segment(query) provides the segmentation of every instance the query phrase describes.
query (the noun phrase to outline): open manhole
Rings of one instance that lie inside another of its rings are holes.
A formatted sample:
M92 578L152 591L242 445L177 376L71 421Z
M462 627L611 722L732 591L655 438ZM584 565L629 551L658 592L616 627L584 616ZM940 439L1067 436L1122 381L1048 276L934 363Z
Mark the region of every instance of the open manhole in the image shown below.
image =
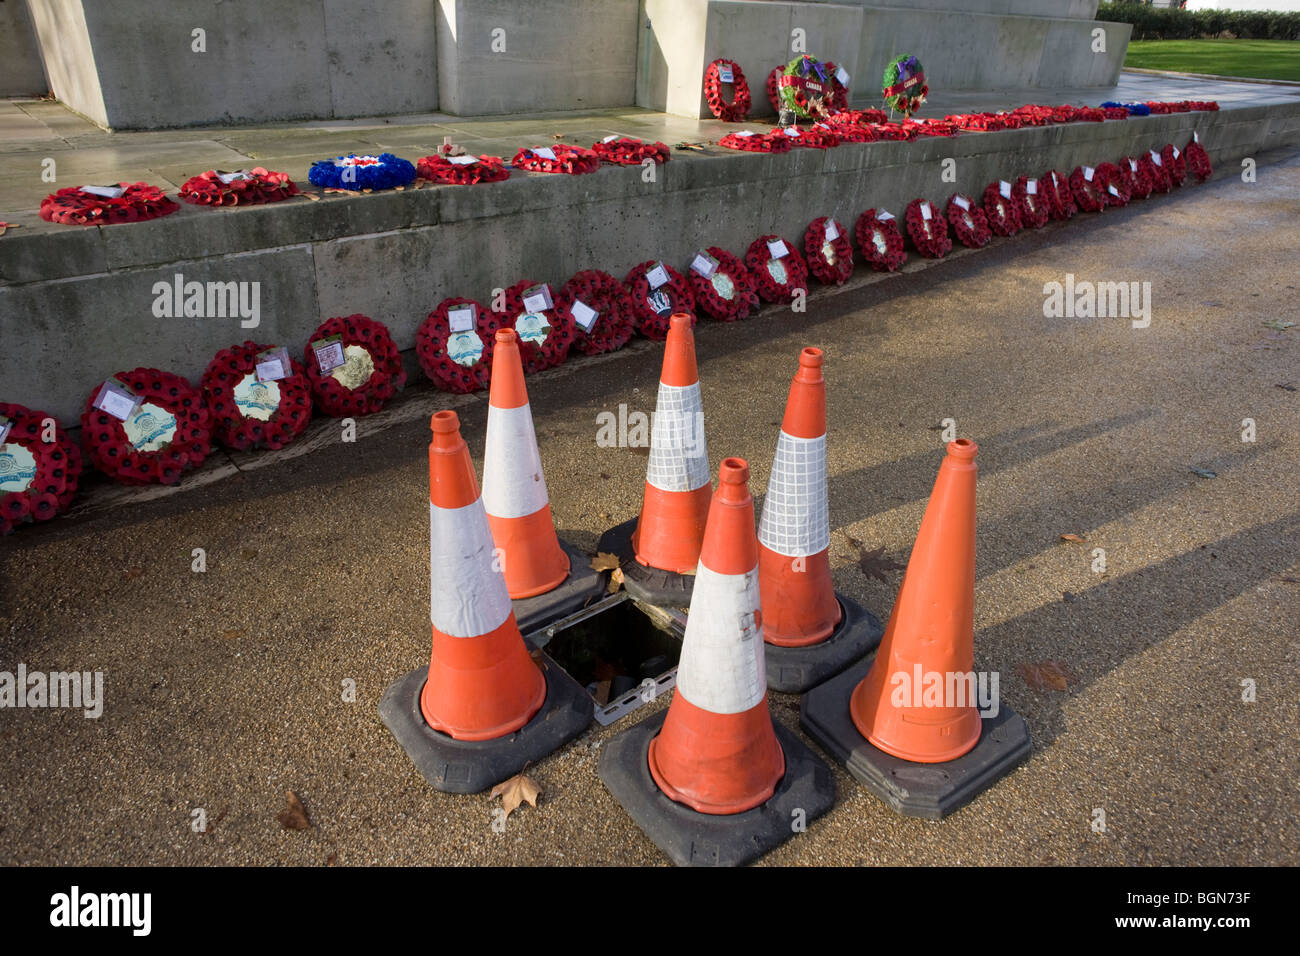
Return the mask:
M595 718L604 727L673 688L685 625L685 614L638 603L622 591L524 636L530 647L545 647L547 654L586 689L596 703Z

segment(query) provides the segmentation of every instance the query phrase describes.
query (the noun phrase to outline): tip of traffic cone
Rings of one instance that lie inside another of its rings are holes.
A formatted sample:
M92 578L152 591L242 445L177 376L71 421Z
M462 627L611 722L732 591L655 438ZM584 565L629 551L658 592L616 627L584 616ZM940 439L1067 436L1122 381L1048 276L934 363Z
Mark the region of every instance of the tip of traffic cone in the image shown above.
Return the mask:
M747 574L756 568L758 561L758 548L754 520L753 499L748 487L749 467L745 459L733 457L722 460L719 469L719 483L711 502L700 555L700 563L712 571L722 574Z
M969 439L961 438L947 444L947 454L952 457L962 461L969 462L973 461L978 453L978 445Z
M517 335L513 329L500 329L495 334L495 348L492 365L489 398L490 405L499 408L516 408L528 404L528 399Z
M670 326L666 341L661 379L661 383L670 386L688 386L698 383L698 372L695 353L691 316L686 313L674 313L670 319Z
M430 421L432 439L429 448L430 482L430 500L433 505L444 508L460 508L473 503L478 497L478 487L467 445L459 431L459 419L454 411L445 410L434 413Z
M798 374L806 380L820 381L824 357L822 350L815 347L806 347L801 351L799 359L800 368ZM807 378L811 373L812 379Z
M430 428L434 435L433 441L437 443L441 442L447 447L454 447L456 440L459 436L459 419L456 412L449 410L442 410L433 414L430 421ZM455 436L449 443L447 439L451 436Z
M802 350L799 357L799 365L792 382L782 423L782 430L788 435L798 438L816 438L826 434L826 411L825 384L822 370L824 359L822 349L809 347Z
M720 464L719 473L719 486L716 494L725 501L742 502L751 496L747 486L750 475L750 470L746 459L732 457L724 459Z

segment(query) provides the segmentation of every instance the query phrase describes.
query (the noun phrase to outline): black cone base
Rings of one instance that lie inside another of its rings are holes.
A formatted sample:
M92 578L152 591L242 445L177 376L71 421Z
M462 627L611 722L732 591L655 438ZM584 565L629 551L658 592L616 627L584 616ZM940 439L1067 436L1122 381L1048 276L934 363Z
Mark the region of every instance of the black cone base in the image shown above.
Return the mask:
M639 515L607 531L599 539L598 551L613 554L619 558L624 580L624 587L633 598L643 603L665 607L689 608L695 578L693 574L679 574L645 566L636 560L631 540L639 519Z
M774 730L785 757L786 771L770 800L744 813L728 815L703 814L668 798L658 789L648 768L648 748L666 718L666 709L611 738L603 747L598 768L602 782L643 832L678 866L735 866L748 864L787 840L798 835L807 824L830 809L834 801L834 783L829 767L792 732L774 720Z
M517 623L526 640L529 632L535 631L554 621L571 614L603 596L605 589L604 574L591 569L591 557L561 539L560 545L570 559L570 573L562 583L552 590L533 597L512 600Z
M1003 703L996 716L983 719L980 740L970 752L950 762L927 764L907 761L889 754L870 744L858 731L850 716L849 703L853 690L869 671L874 655L810 691L802 696L800 725L830 755L880 799L900 814L938 820L965 805L1030 756L1032 746L1025 720Z
M379 705L379 716L432 787L440 791L465 794L480 792L519 773L526 765L542 759L586 730L593 718L594 703L584 689L547 656L542 656L547 697L538 713L523 728L502 737L485 741L461 741L428 727L420 708L420 696L427 679L427 666L416 669L387 688Z
M765 643L765 660L767 685L770 689L785 693L801 693L823 682L876 648L880 643L884 628L876 616L851 599L836 593L841 609L841 621L832 634L822 642L804 647L785 647Z

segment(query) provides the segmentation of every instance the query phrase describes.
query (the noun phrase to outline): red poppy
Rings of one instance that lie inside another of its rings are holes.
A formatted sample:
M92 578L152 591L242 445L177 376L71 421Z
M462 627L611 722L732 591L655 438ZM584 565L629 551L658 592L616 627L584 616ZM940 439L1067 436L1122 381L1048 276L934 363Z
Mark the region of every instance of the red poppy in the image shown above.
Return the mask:
M799 291L807 292L808 267L797 247L777 234L768 234L759 237L749 245L744 262L755 282L757 291L762 300L768 302L791 302ZM772 245L780 243L776 250L780 255L773 255Z
M990 230L997 235L1007 237L1012 236L1020 230L1019 204L1014 201L1011 182L1003 180L990 183L984 191L983 199L984 207Z
M519 150L510 162L512 166L535 172L558 173L575 175L595 172L600 167L600 157L594 152L587 148L558 143L549 147L526 148Z
M742 261L724 249L714 246L704 250L717 261L716 268L707 278L692 268L688 273L688 279L695 302L701 311L719 321L730 322L745 318L760 305L754 281Z
M500 326L500 315L472 299L451 296L442 301L426 318L416 332L415 345L419 362L425 374L440 389L462 395L489 387L496 332ZM457 329L452 331L451 312L456 311Z
M177 483L184 471L201 465L211 450L211 419L201 393L182 377L158 369L139 368L118 373L112 377L135 397L135 407L129 409L125 420L94 406L106 383L96 386L88 398L81 417L82 435L93 463L108 476L124 484Z
M638 165L646 159L651 159L657 164L667 163L671 158L669 148L661 142L648 143L636 138L620 137L616 136L593 143L592 150L604 161L624 165Z
M416 163L417 174L421 179L437 183L461 185L496 182L508 179L510 174L501 157L485 155L452 157L436 154L420 158Z
M753 133L749 131L742 131L728 134L719 140L720 146L741 151L783 153L792 149L794 145L792 138L785 135L778 129L763 133Z
M672 313L690 313L694 320L695 302L690 285L680 273L666 264L650 260L633 267L624 279L624 284L629 294L632 306L635 326L639 334L652 340L661 341L666 338ZM652 285L649 275L661 269L665 281Z
M573 325L573 346L584 354L592 355L619 349L629 341L635 330L634 313L629 295L623 285L605 271L585 270L577 273L562 287L555 301L556 314Z
M253 169L232 174L209 170L186 181L179 190L180 197L189 203L214 206L247 205L275 202L300 194L300 190L286 173L269 171L261 166Z
M782 134L791 139L794 146L825 149L838 145L842 139L837 130L827 124L818 122L805 126L794 125L783 128Z
M0 418L8 420L9 433L0 444L0 479L11 485L26 483L21 489L0 492L0 536L9 533L18 523L46 521L67 510L76 493L82 468L81 450L54 417L45 411L30 409L18 404L0 403ZM23 451L4 451L4 445L16 446Z
M497 318L501 328L513 328L519 336L519 347L525 373L530 374L560 365L566 360L574 335L574 324L571 316L558 313L554 307L533 311L524 304L524 293L540 285L536 280L524 279L505 290L505 312Z
M344 317L334 317L321 324L310 337L304 350L304 365L311 384L315 404L322 412L333 417L360 416L379 411L407 381L399 352L386 326L360 313ZM317 351L312 344L338 336L338 349ZM322 372L321 365L331 357L342 358L344 364Z
M956 237L963 245L973 248L981 248L991 240L991 233L985 213L970 197L959 193L954 193L947 202L946 215Z
M201 380L203 395L211 416L213 437L224 446L240 450L262 447L278 449L292 441L307 427L312 411L310 382L302 365L290 357L285 377L262 383L256 374L260 355L276 347L247 341L240 345L221 350L210 363Z
M921 254L928 258L943 258L951 249L951 240L948 234L948 220L927 200L918 197L908 204L905 215L909 234L914 245Z
M862 212L855 226L855 234L863 259L876 271L896 271L906 259L903 237L896 219L886 211L872 208Z
M704 81L704 90L706 101L713 115L726 122L736 122L744 120L748 115L751 104L750 90L740 66L733 61L718 58L712 62L706 70ZM723 97L721 71L724 67L729 68L733 76L733 97L730 103L726 102Z
M101 225L150 220L174 213L180 208L176 202L165 196L161 189L143 182L133 183L119 182L112 187L123 190L120 196L106 197L87 192L81 187L67 187L47 196L41 203L39 214L42 219L54 223L89 225Z
M1038 180L1020 176L1013 186L1012 192L1013 200L1017 206L1022 228L1042 228L1046 223L1050 214L1047 201L1043 194Z

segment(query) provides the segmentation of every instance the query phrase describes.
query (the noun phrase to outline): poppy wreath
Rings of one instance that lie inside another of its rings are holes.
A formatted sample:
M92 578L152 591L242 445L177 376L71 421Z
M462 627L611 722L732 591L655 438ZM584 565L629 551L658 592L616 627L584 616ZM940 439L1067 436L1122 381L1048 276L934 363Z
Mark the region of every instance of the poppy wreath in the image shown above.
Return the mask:
M824 149L839 145L841 139L837 130L821 122L801 127L797 125L786 127L782 130L782 134L792 140L795 146Z
M416 168L411 162L386 152L376 156L351 154L314 162L308 173L309 182L321 188L354 191L374 191L406 186L416 178Z
M1048 208L1051 218L1055 220L1068 220L1075 214L1077 208L1067 179L1055 170L1051 170L1040 179L1039 190Z
M1014 236L1021 228L1019 204L1014 201L1014 193L1009 197L1003 196L1001 190L1001 181L994 181L987 186L983 195L983 204L989 227L994 234L1005 237Z
M871 128L879 140L906 141L915 139L920 127L915 124L902 125L890 122L879 124L872 124Z
M1181 187L1186 179L1187 169L1185 155L1172 144L1167 144L1160 152L1172 186Z
M19 523L47 521L66 510L75 496L82 468L81 450L48 412L30 409L18 404L0 403L0 416L9 420L9 433L0 446L0 536L10 533ZM46 420L54 423L53 441L44 441Z
M574 337L575 328L571 315L558 313L554 308L537 313L530 312L523 304L523 294L527 290L541 283L525 278L505 290L505 313L498 316L499 328L511 328L518 334L522 365L527 375L560 365L565 361Z
M747 131L728 134L719 140L719 145L723 147L738 150L756 152L785 153L794 147L793 138L785 135L779 129L767 133L761 134L751 133L744 135Z
M982 248L991 240L991 233L985 213L969 196L954 193L948 201L946 209L947 218L958 241L969 248Z
M797 290L807 291L808 266L797 248L787 240L775 233L761 236L752 242L746 251L744 262L755 284L759 297L766 302L789 302L793 300ZM786 255L774 258L768 244L781 241L786 249Z
M1198 138L1194 135L1193 139L1187 143L1184 149L1187 168L1196 178L1198 182L1205 182L1212 176L1213 172L1212 164L1208 153L1204 146L1200 143Z
M691 270L687 276L695 302L701 311L718 321L730 322L745 318L759 305L759 298L754 280L741 260L724 249L714 246L705 250L719 262L717 268L708 279Z
M1070 190L1079 209L1086 212L1101 212L1107 204L1106 183L1097 169L1093 169L1091 180L1087 177L1083 168L1079 166L1072 171L1069 177Z
M906 117L912 116L926 100L929 91L922 65L915 56L908 54L895 57L887 66L882 77L882 95L885 103L893 110L900 112Z
M667 163L671 158L669 148L661 142L648 143L636 138L619 137L611 140L594 143L592 149L602 160L623 165L639 165L646 159L652 159L657 164Z
M537 153L534 149L526 148L520 149L511 160L511 166L535 172L558 173L577 175L595 172L600 166L600 156L590 149L566 144L558 144L548 147L555 156L553 160Z
M210 414L213 438L226 447L244 451L259 447L278 449L291 442L306 428L311 416L311 386L302 364L290 358L289 374L284 378L268 382L259 382L256 373L259 354L275 347L247 341L240 345L220 350L206 369L201 381L203 396Z
M958 135L961 131L960 127L945 120L932 119L908 120L907 122L909 127L914 130L914 136L947 137Z
M1013 185L1012 191L1013 201L1017 207L1022 228L1042 228L1048 220L1050 215L1047 203L1042 193L1041 186L1037 180L1031 180L1025 176L1020 176ZM1034 193L1029 192L1030 181L1034 184Z
M1123 107L1110 107L1102 106L1101 109L1106 120L1126 120L1129 115L1128 109Z
M839 128L847 126L865 126L869 124L882 124L888 122L888 114L883 110L872 108L862 110L845 110L834 113L827 120L830 124Z
M1145 116L1149 115L1151 111L1149 107L1144 104L1138 103L1121 103L1113 101L1109 101L1101 103L1101 108L1106 111L1114 110L1123 109L1127 115Z
M995 131L1019 128L1027 123L1020 115L1012 113L975 113L973 114L957 114L945 116L945 121L960 129L971 131Z
M555 311L573 327L572 346L588 356L617 350L628 343L635 331L634 312L629 294L622 284L610 274L599 270L584 270L575 274L561 289L555 299ZM597 313L590 331L584 330L573 315L573 306L578 300Z
M82 225L112 224L151 220L173 213L181 207L157 187L141 182L130 184L122 182L114 185L124 191L117 197L104 197L87 192L81 187L67 187L45 197L38 212L42 220L54 223Z
M878 141L881 137L874 128L856 125L835 125L834 130L840 143L865 143Z
M1106 161L1098 164L1094 175L1102 182L1105 195L1106 206L1122 207L1127 205L1133 196L1126 180L1117 164Z
M943 258L951 249L952 244L948 232L947 219L940 215L938 210L924 199L916 198L907 206L905 214L909 235L918 251L927 258ZM930 209L930 216L927 220L922 211L923 203Z
M102 384L90 393L81 417L82 435L94 465L108 476L123 484L140 485L155 483L176 484L186 470L199 467L211 451L211 418L201 393L182 377L158 369L138 368L132 371L119 373L113 377L133 392L137 399L136 407L125 421L94 406Z
M1152 191L1152 183L1137 157L1126 156L1121 158L1117 164L1118 171L1118 178L1122 180L1129 193L1131 199L1148 197Z
M848 109L850 92L848 87L841 83L837 75L838 69L835 63L831 61L825 61L824 65L829 76L830 92L827 99L829 116L841 111Z
M782 108L780 89L780 77L784 74L785 64L779 64L768 74L766 85L767 96L775 112L779 114Z
M823 119L835 111L833 105L835 80L832 65L820 62L814 57L804 54L790 60L778 82L782 107L790 111L799 119Z
M855 226L855 236L864 260L876 271L896 271L906 259L903 236L894 217L882 218L872 207L861 214Z
M418 360L426 376L441 390L463 395L489 387L496 332L500 325L500 316L473 299L451 297L444 300L429 314L416 332L415 345ZM468 332L451 333L450 312L454 307L472 307L475 318L474 328Z
M827 217L819 217L810 223L804 234L804 252L809 272L822 284L842 285L851 276L853 269L852 245L842 224ZM833 222L837 236L833 239L827 239L828 224Z
M508 179L510 174L501 157L482 155L475 157L475 163L453 163L449 157L436 154L420 158L417 162L416 167L419 178L436 183L462 185L496 182Z
M694 320L695 300L691 288L685 277L670 266L663 264L663 268L670 280L652 291L646 274L657 265L653 259L633 267L624 279L624 284L629 294L633 311L634 322L638 333L651 340L661 341L666 338L669 328L671 315L676 312L690 313Z
M329 416L338 417L366 415L379 411L407 381L399 353L386 326L360 313L344 317L332 317L318 327L309 338L304 351L304 362L316 407ZM311 343L336 335L340 336L346 364L323 374Z
M751 96L749 87L740 66L733 61L718 58L711 63L705 71L704 90L706 101L712 114L717 118L727 122L736 122L744 120L748 115L751 105ZM733 99L729 104L723 99L722 90L723 85L720 76L722 66L730 67L733 77Z
M299 189L286 173L269 171L262 167L256 167L251 170L231 174L210 170L189 179L179 189L180 198L192 204L215 206L250 205L275 202L301 194ZM223 181L223 176L232 177L229 182Z
M1168 193L1173 187L1161 153L1149 151L1138 158L1139 168L1151 185L1151 194L1158 193Z

